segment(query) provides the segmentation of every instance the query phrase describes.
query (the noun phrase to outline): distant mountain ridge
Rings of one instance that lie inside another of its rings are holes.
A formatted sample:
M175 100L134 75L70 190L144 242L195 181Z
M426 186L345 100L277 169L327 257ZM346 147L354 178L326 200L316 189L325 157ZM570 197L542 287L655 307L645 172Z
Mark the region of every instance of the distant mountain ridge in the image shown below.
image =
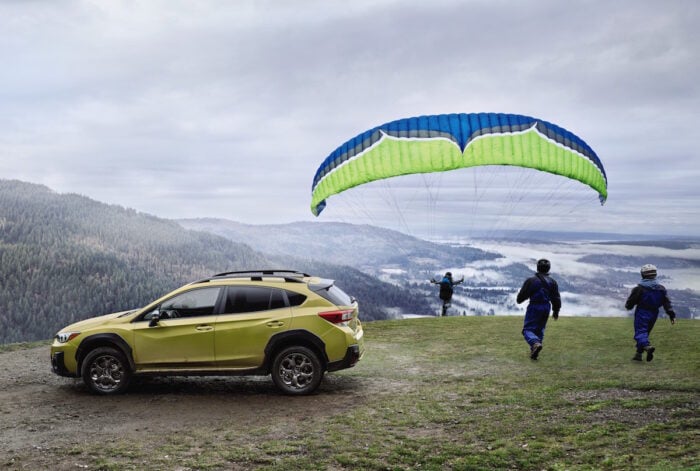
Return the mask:
M470 247L434 243L391 230L372 226L330 222L316 223L302 222L274 225L251 225L223 219L203 218L176 220L185 228L209 232L225 237L230 240L253 245L263 252L272 255L290 255L302 258L324 260L328 262L347 265L372 273L380 266L390 266L394 264L401 267L425 265L427 268L444 265L461 264L476 260L500 259L501 255Z

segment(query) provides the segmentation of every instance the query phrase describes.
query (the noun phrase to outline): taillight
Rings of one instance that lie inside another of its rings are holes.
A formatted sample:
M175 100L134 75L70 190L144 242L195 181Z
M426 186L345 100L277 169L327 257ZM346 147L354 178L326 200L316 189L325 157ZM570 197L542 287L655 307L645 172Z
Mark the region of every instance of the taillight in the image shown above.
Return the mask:
M318 315L328 321L334 324L337 324L350 321L353 317L353 308L348 310L340 310L320 312Z

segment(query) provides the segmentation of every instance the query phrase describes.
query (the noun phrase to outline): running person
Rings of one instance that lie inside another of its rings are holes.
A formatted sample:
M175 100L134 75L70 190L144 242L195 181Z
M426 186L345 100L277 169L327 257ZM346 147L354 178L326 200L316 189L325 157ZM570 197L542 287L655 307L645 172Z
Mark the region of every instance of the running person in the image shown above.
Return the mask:
M530 358L536 361L543 346L543 336L551 308L554 320L558 319L561 306L561 300L557 282L549 274L551 266L550 262L544 258L537 261L537 271L535 275L525 280L517 296L516 302L519 304L529 299L529 303L526 311L522 333L523 337L530 347Z

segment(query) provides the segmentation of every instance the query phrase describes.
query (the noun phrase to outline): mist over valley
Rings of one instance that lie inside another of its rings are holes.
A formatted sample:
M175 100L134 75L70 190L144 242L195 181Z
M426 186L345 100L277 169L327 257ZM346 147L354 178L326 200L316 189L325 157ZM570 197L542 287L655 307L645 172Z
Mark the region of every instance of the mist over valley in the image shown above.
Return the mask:
M464 276L464 283L455 287L451 315L518 315L524 313L525 305L517 305L515 300L517 292L525 279L533 274L537 258L548 258L552 263L552 274L559 283L563 303L562 316L628 316L624 303L630 291L640 279L639 270L644 263L654 263L659 268L659 279L667 287L677 313L682 318L697 318L700 298L700 239L685 237L662 239L657 237L608 234L542 233L518 233L518 238L458 239L428 241L386 229L365 225L359 226L343 223L299 223L276 225L249 225L221 219L188 219L179 221L184 227L215 233L231 240L254 245L263 252L280 256L291 255L304 258L316 258L329 263L350 266L388 283L409 289L417 297L425 299L429 307L419 306L408 311L391 311L395 317L437 315L440 307L436 286L429 282L450 270L457 280Z

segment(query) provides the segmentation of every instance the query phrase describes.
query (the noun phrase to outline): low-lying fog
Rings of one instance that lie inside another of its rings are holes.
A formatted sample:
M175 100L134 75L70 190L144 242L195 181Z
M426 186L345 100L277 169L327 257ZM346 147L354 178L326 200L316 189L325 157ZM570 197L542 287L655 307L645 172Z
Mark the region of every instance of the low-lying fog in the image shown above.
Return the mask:
M534 272L537 258L548 258L552 265L551 275L558 281L562 297L562 316L626 316L631 313L623 308L630 290L640 281L639 269L645 263L653 263L658 266L660 282L666 286L676 309L682 317L700 318L696 301L700 296L700 243L685 243L673 244L665 242L639 244L622 242L570 241L557 243L492 240L472 240L462 244L504 256L493 260L479 260L460 266L435 267L435 278L451 270L456 280L464 276L465 282L457 287L453 300L452 315L515 315L524 313L526 302L518 306L515 301L517 293L525 278ZM435 285L426 284L426 291L435 295L436 313L440 303ZM424 280L412 279L421 284Z

